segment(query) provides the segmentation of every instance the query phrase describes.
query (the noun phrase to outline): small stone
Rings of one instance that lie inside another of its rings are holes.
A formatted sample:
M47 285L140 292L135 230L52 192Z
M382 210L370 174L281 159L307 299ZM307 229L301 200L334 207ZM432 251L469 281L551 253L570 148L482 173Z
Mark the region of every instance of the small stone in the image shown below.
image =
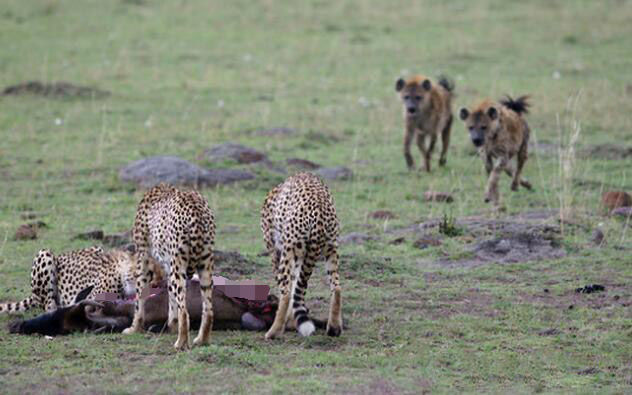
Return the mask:
M599 229L594 229L591 236L591 241L593 244L598 246L602 244L604 240L604 233Z
M511 244L509 240L503 239L497 243L497 244L493 252L505 254L511 250Z

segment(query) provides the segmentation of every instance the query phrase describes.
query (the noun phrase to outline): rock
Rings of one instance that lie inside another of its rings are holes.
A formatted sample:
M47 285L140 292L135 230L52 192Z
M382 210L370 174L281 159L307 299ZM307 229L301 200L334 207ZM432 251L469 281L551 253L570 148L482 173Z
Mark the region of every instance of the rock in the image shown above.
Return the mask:
M340 244L363 244L368 241L372 240L376 240L376 237L369 235L365 233L357 232L353 232L345 235L339 236L338 240Z
M605 286L598 284L590 284L583 287L577 288L575 290L576 293L586 293L588 294L596 292L600 292L605 291Z
M417 240L413 243L414 248L424 249L433 246L439 246L442 244L441 240L427 237L424 237Z
M511 249L511 243L509 240L505 240L503 239L498 242L493 249L494 253L504 254L508 253Z
M134 183L143 188L150 188L162 182L174 185L201 186L212 186L228 184L240 181L250 180L255 178L253 174L245 171L233 169L212 169L208 170L195 165L181 158L170 156L157 156L143 159L134 162L126 166L119 171L119 177L122 181Z
M623 191L611 191L603 193L602 198L602 205L609 211L622 207L632 206L632 197L627 193Z
M403 243L407 240L406 239L405 237L399 237L390 241L389 244L394 245L398 245Z
M326 180L348 180L352 178L353 174L352 170L346 167L342 166L336 166L338 167L326 168L320 168L314 172L316 174Z
M16 231L14 238L16 240L33 240L37 238L39 229L47 227L46 223L40 221L20 225Z
M269 136L267 137L276 136L285 136L292 135L296 133L296 130L291 128L281 127L275 127L277 128L263 129L262 129L251 131L252 134L260 136Z
M594 229L592 233L591 238L590 240L593 244L598 246L602 244L604 239L604 233L599 229Z
M392 212L387 210L379 210L373 212L369 214L369 217L373 219L378 219L382 220L395 219L396 215Z
M614 209L611 213L611 215L615 216L619 216L625 218L632 218L632 207L620 207L616 209Z
M94 231L90 231L83 233L78 234L72 239L85 240L102 240L104 236L104 232L101 230L92 230Z
M210 160L214 162L218 162L230 159L234 160L241 164L249 164L263 161L267 161L267 156L263 153L252 148L239 144L230 142L218 145L204 151L202 157Z
M287 165L291 166L296 167L303 170L315 170L321 168L321 166L320 165L315 163L308 160L297 158L288 158L286 161Z
M128 250L130 249L129 245L132 244L131 235L131 231L127 231L103 236L102 241L103 244L111 248L116 248L123 247Z
M453 198L451 194L449 193L440 192L434 191L428 191L424 193L424 197L426 201L430 202L434 201L435 202L444 202L449 203L453 202Z

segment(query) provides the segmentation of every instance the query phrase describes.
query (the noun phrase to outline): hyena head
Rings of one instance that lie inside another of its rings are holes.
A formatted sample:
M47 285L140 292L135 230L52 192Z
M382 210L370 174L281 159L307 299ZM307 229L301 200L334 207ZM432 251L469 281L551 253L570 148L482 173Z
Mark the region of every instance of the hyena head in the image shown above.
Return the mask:
M492 133L497 129L498 125L499 112L496 105L490 101L484 101L471 111L466 108L462 108L459 113L460 118L464 121L472 142L476 147L480 147L485 144L485 140L490 137L490 133Z
M432 86L431 82L428 78L418 75L406 81L401 78L396 81L396 90L399 94L404 105L406 117L414 117L425 111L431 105L430 101Z

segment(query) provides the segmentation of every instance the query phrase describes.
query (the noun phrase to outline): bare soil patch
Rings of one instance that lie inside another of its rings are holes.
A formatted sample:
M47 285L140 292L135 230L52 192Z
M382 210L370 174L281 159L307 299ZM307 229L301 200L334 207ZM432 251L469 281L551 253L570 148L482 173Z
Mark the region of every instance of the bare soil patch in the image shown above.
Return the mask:
M101 98L109 95L110 92L102 90L92 87L77 85L67 82L62 81L51 83L43 83L39 81L30 81L6 87L2 93L5 96L13 96L29 94L55 98Z

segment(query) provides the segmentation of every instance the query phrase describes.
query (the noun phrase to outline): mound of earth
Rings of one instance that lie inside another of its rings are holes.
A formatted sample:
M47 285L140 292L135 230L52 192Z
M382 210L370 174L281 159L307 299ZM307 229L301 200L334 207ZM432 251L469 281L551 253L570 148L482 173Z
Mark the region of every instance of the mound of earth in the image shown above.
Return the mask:
M288 158L285 163L289 166L294 167L301 170L315 170L321 168L321 165L315 163L308 160L297 158Z
M597 159L616 160L620 160L632 157L632 147L627 147L614 144L599 144L601 145L596 145L583 150L582 152L582 156L589 159Z
M611 211L618 208L623 207L627 207L632 206L632 197L627 193L623 191L611 191L603 193L602 198L602 204L607 210Z
M122 168L119 172L119 177L121 181L133 183L143 188L149 188L163 182L175 185L198 186L213 186L229 184L234 182L250 180L256 177L252 174L245 171L234 169L205 169L195 165L181 158L169 156L158 156L142 159L134 162Z
M44 83L37 81L30 81L15 85L9 86L4 89L2 94L6 96L11 95L18 95L29 94L38 95L46 97L69 98L101 98L109 95L111 93L92 87L75 85L71 83L62 81L51 83Z
M213 147L204 151L202 157L214 162L220 162L228 159L232 159L241 164L249 164L268 160L265 154L252 148L240 144L228 142Z
M342 166L336 166L338 167L324 168L320 168L313 172L326 180L348 180L352 178L353 174L352 170L346 167Z

